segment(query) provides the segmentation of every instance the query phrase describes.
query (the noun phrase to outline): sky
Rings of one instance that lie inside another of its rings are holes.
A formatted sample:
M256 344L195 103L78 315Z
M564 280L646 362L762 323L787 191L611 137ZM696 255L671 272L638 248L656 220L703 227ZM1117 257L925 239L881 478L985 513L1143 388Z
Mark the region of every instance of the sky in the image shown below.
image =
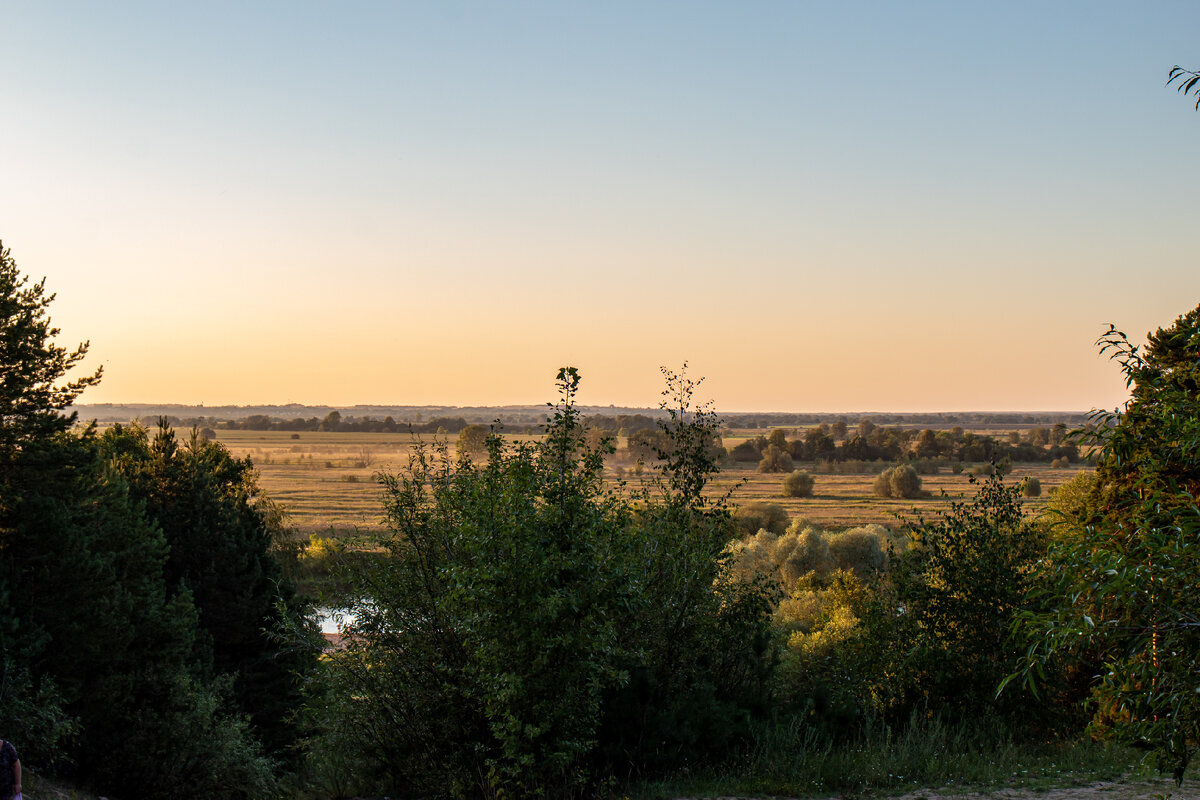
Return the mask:
M1193 201L1200 178L1200 116L1191 99L1164 85L1172 65L1200 68L1200 4L1189 2L609 2L89 2L0 3L0 237L22 270L57 294L51 313L64 345L89 340L88 369L103 365L105 376L80 402L502 405L553 401L557 367L577 366L585 405L657 406L663 365L706 378L698 396L725 411L1081 410L1116 407L1127 395L1118 367L1094 346L1110 322L1137 340L1200 304Z

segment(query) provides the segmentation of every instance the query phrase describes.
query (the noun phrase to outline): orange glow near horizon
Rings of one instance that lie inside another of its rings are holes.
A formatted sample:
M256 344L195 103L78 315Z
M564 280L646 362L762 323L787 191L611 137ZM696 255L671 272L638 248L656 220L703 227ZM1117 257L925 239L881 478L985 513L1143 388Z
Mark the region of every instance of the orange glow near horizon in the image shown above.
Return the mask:
M582 404L655 407L660 393L659 366L689 362L719 411L1081 410L1116 407L1127 396L1119 372L1093 345L1110 321L1136 338L1190 310L1200 299L1191 210L1200 161L1193 104L1163 84L1171 65L1192 51L1200 5L1174 7L1168 19L1132 5L1043 4L1033 25L1027 9L927 1L859 8L837 3L654 4L455 6L366 3L352 13L330 7L184 5L145 10L69 2L70 14L31 3L6 11L4 147L0 148L0 235L21 268L59 294L51 312L66 344L90 339L89 365L104 364L105 378L81 403L505 405L548 402L558 366L575 365L583 372Z

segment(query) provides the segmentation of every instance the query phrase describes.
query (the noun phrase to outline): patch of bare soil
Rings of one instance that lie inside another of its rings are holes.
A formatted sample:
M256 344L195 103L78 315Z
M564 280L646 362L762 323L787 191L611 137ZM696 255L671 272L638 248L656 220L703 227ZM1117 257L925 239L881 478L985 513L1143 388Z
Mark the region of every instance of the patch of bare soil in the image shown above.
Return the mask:
M870 795L881 800L1151 800L1155 798L1169 798L1173 800L1200 800L1200 782L1186 780L1182 786L1176 786L1173 780L1166 779L1147 779L1127 782L1098 782L1079 786L1049 789L1002 789L973 792L939 789L918 790L895 796ZM773 797L754 798L730 796L704 799L703 800L796 800L791 798ZM828 800L857 800L868 795L846 794L832 797ZM678 800L702 800L701 798L681 798Z
M1194 782L1186 781L1182 787L1176 785L1172 779L1148 779L1135 782L1099 782L1080 786L1050 789L1005 789L967 793L942 793L936 790L911 792L891 800L1140 800L1159 797L1169 797L1173 800L1200 800L1200 787Z

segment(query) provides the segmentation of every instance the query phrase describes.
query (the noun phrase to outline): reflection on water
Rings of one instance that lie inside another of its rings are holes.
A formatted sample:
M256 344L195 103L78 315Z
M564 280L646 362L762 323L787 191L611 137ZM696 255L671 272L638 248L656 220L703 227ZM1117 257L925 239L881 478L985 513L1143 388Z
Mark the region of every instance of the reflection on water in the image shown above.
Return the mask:
M345 609L329 608L317 608L317 614L322 634L336 634L355 621L355 615Z

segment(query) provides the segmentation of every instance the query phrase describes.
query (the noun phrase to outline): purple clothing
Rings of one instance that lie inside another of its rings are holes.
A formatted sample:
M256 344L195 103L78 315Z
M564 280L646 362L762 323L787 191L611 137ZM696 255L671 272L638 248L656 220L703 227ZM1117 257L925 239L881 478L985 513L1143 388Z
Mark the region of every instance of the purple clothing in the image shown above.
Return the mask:
M0 744L0 798L9 799L14 795L15 781L14 766L18 759L18 755L14 745L4 739Z

